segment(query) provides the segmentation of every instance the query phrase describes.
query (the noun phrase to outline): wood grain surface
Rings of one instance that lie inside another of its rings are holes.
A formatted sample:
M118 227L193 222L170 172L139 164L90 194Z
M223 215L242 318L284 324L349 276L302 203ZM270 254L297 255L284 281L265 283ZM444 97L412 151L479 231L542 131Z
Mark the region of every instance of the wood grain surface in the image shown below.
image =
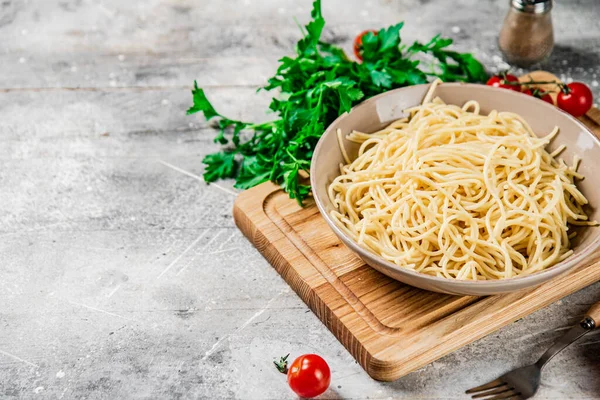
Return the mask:
M372 378L384 381L394 380L506 325L595 282L600 280L600 265L593 256L574 270L534 289L490 297L454 296L421 290L396 281L374 270L343 245L321 217L315 204L311 202L305 208L301 208L273 183L264 183L239 195L234 204L234 216L236 224L279 273L355 358ZM536 70L523 79L556 80L554 75ZM585 116L582 120L599 137L600 126Z

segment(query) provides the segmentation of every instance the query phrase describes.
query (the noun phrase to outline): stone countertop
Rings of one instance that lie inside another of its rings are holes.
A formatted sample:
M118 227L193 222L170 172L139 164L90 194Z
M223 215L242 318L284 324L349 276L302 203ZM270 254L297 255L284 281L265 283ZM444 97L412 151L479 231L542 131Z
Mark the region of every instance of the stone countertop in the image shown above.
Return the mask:
M255 92L275 70L278 58L291 52L300 34L292 18L307 22L311 3L307 0L252 0L44 1L6 0L0 3L0 238L0 399L123 399L128 398L295 399L271 360L285 354L319 353L331 364L332 386L322 399L465 398L464 389L486 382L509 369L531 362L599 297L600 284L593 285L392 383L374 382L234 226L231 213L235 192L230 181L208 186L202 182L202 156L216 150L211 129L201 117L185 115L194 78L222 113L237 118L264 120L269 94ZM405 20L403 38L426 40L438 32L456 39L456 49L474 52L492 72L505 68L495 42L508 4L499 0L322 0L327 23L325 37L349 50L355 33ZM557 45L552 57L543 67L565 80L584 80L600 97L600 4L597 0L559 1L553 11ZM600 336L592 333L554 359L546 369L538 398L595 398L600 391Z

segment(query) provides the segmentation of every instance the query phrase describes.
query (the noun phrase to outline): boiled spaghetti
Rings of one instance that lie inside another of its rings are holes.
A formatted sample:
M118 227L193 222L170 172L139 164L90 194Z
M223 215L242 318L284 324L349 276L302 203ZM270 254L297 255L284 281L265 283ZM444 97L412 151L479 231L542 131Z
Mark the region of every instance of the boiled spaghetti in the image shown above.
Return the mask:
M361 144L357 158L351 161L342 147L346 165L340 165L340 175L328 186L328 194L334 207L330 214L340 228L357 242L385 259L405 268L438 277L478 280L501 279L530 274L547 268L571 255L571 240L575 234L569 228L574 225L592 225L583 209L587 201L574 182L584 177L577 172L578 159L571 166L556 157L564 147L550 153L545 148L558 132L558 127L545 137L538 138L524 119L516 113L493 111L483 116L477 102L469 101L461 107L447 104L432 96L436 84L433 84L423 103L406 111L409 117L394 122L384 129L370 134L354 131L347 136L347 140Z

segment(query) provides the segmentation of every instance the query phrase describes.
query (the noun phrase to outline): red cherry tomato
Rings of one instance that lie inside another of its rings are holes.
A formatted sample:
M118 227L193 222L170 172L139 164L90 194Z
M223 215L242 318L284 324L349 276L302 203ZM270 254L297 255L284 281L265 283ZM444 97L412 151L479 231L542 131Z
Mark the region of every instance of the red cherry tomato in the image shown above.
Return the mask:
M561 109L576 117L579 117L583 115L592 107L593 101L593 94L587 85L579 82L573 82L568 84L566 90L559 92L557 99L557 106Z
M539 91L537 95L535 96L537 97L543 101L544 101L552 105L554 105L554 101L549 93L547 93L543 91Z
M300 397L309 398L315 397L325 392L329 386L331 378L330 370L328 365L323 358L315 354L307 354L301 356L294 360L289 369L288 374L288 383L291 389Z
M354 40L353 47L355 56L357 59L362 61L362 42L363 38L367 33L371 32L375 35L377 35L377 31L373 30L366 30L359 33Z
M554 102L550 94L540 89L536 89L532 90L528 88L523 88L522 93L533 96L554 106Z
M505 82L520 82L516 76L509 74L503 74L503 76L499 75L494 75L485 83L489 86L498 87L516 91L520 92L521 90L520 85L510 85Z

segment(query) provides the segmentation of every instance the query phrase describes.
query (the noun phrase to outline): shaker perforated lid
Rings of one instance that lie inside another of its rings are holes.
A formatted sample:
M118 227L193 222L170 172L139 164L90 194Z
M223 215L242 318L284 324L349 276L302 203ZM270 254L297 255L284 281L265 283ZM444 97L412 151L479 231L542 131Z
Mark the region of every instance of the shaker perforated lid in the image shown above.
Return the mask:
M519 11L529 13L540 14L545 13L551 10L553 5L553 0L511 0L511 6Z

